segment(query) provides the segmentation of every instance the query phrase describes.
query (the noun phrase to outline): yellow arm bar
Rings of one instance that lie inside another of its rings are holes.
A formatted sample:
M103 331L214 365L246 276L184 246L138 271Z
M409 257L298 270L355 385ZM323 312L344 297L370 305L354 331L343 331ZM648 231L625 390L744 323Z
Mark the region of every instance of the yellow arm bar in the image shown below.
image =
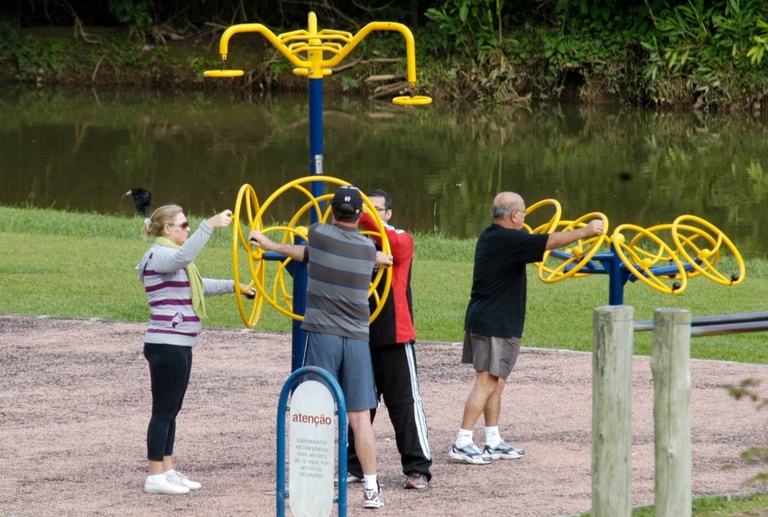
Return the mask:
M302 59L296 55L297 50L288 46L266 26L258 23L240 24L231 26L222 34L219 51L223 60L227 60L229 39L234 35L239 33L254 32L260 33L282 53L291 63L297 67L320 73L322 78L322 68L331 68L339 63L370 33L377 30L384 31L396 31L401 33L406 40L407 74L407 79L411 88L415 88L416 74L415 44L413 36L409 28L401 23L387 22L371 22L364 27L329 60L311 61ZM302 52L323 51L322 45L311 44L298 49ZM317 41L324 36L322 32L306 34L303 39L313 39ZM285 33L290 39L294 39L294 33ZM314 63L319 63L321 70L314 70L319 66Z
M404 36L406 43L407 73L407 79L410 87L415 89L416 77L416 68L415 45L413 36L409 28L403 24L391 22L371 22L361 29L341 51L341 52L325 63L325 66L330 67L336 66L345 57L350 53L352 49L370 33L377 30L382 31L395 31L399 32Z
M305 60L301 59L291 52L289 48L267 27L258 23L249 23L247 24L239 24L231 26L222 34L219 50L223 60L227 60L229 39L234 35L240 33L256 32L261 34L271 43L294 65L301 68L310 68L310 62Z

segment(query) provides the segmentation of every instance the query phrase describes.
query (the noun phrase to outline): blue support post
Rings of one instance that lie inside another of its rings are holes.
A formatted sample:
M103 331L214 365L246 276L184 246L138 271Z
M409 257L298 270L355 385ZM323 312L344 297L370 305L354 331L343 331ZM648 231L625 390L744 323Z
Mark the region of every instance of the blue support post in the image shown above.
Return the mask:
M310 176L323 175L323 111L322 78L309 78L309 84ZM304 316L306 308L307 270L306 264L296 264L292 270L293 282L293 313ZM306 344L306 334L301 328L301 321L294 320L292 326L292 371L299 369L303 364L303 360ZM311 182L311 193L316 198L324 195L322 182ZM311 210L311 224L318 222L320 215Z
M597 252L588 263L584 265L581 270L585 273L596 274L607 274L609 277L609 305L623 305L624 286L628 280L637 280L634 276L622 263L617 253L613 244L611 244L611 252ZM571 258L571 255L559 250L552 250L551 256L565 260ZM565 272L572 270L573 264L569 264L564 271Z
M609 305L614 306L623 305L624 286L627 280L627 276L621 271L621 262L616 252L614 244L612 242L611 247L610 259L606 268L609 272Z
M296 261L292 261L291 274L293 278L293 310L295 314L304 314L306 307L306 294L308 277L306 264ZM292 372L297 370L303 366L304 353L306 344L306 332L301 328L302 320L292 319L292 345L291 368Z
M310 146L310 175L323 175L323 108L322 79L309 78L309 112ZM312 193L316 196L322 195L322 185L313 183Z

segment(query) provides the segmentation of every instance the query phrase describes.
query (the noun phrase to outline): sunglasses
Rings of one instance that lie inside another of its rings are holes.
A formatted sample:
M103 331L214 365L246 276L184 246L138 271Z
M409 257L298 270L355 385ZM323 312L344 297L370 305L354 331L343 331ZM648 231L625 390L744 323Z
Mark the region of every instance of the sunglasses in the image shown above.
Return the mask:
M189 224L186 220L182 223L177 225L175 224L168 225L174 227L179 227L184 230L189 228Z

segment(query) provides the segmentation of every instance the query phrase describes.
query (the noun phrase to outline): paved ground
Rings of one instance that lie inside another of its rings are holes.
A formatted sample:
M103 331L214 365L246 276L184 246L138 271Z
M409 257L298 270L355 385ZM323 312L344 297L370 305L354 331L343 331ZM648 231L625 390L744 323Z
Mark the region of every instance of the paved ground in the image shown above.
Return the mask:
M276 400L290 369L290 335L207 329L195 354L192 381L178 424L176 466L204 484L202 490L185 496L147 495L142 490L146 467L144 439L150 404L148 372L142 353L143 324L0 315L0 516L141 516L174 514L188 516L258 516L274 514L275 442ZM474 376L469 368L460 364L460 348L447 343L424 343L416 348L434 458L432 487L425 491L403 491L398 459L386 410L380 411L375 427L379 445L380 472L385 486L386 507L375 511L376 516L557 516L589 511L591 503L590 455L591 441L591 354L523 349L503 406L503 434L528 452L524 458L477 466L449 463L446 452L455 436L465 398ZM740 464L739 453L748 446L765 444L766 414L759 413L747 402L734 402L720 386L750 377L768 379L768 366L704 361L692 361L693 476L695 496L746 491L741 482L757 469ZM636 357L633 368L633 502L635 506L653 502L653 461L652 386L649 358ZM374 514L360 509L361 489L355 484L349 490L349 515Z

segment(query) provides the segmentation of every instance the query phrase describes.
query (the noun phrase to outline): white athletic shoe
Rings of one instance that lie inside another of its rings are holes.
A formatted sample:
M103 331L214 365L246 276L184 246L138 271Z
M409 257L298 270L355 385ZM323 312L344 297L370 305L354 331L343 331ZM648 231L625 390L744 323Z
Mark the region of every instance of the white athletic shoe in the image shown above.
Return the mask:
M353 474L348 474L347 479L347 484L359 483L363 483L363 479L358 477ZM334 476L334 485L338 485L339 480L338 476Z
M170 475L166 474L166 476L171 483L177 485L186 487L191 490L197 490L201 488L201 483L194 481L190 480L187 476L175 470Z
M145 482L144 491L148 493L152 493L172 495L188 494L190 490L188 487L172 483L165 475L158 477L159 481L150 481L149 477Z
M469 463L472 464L483 465L491 463L492 457L480 451L480 450L473 442L460 449L454 445L449 452L449 456L451 460Z
M525 453L523 449L514 447L503 440L496 446L492 448L488 445L485 445L483 453L495 460L500 459L517 459L522 457Z
M384 500L382 496L382 492L380 483L377 483L377 489L364 489L363 508L370 509L376 509L384 506Z

